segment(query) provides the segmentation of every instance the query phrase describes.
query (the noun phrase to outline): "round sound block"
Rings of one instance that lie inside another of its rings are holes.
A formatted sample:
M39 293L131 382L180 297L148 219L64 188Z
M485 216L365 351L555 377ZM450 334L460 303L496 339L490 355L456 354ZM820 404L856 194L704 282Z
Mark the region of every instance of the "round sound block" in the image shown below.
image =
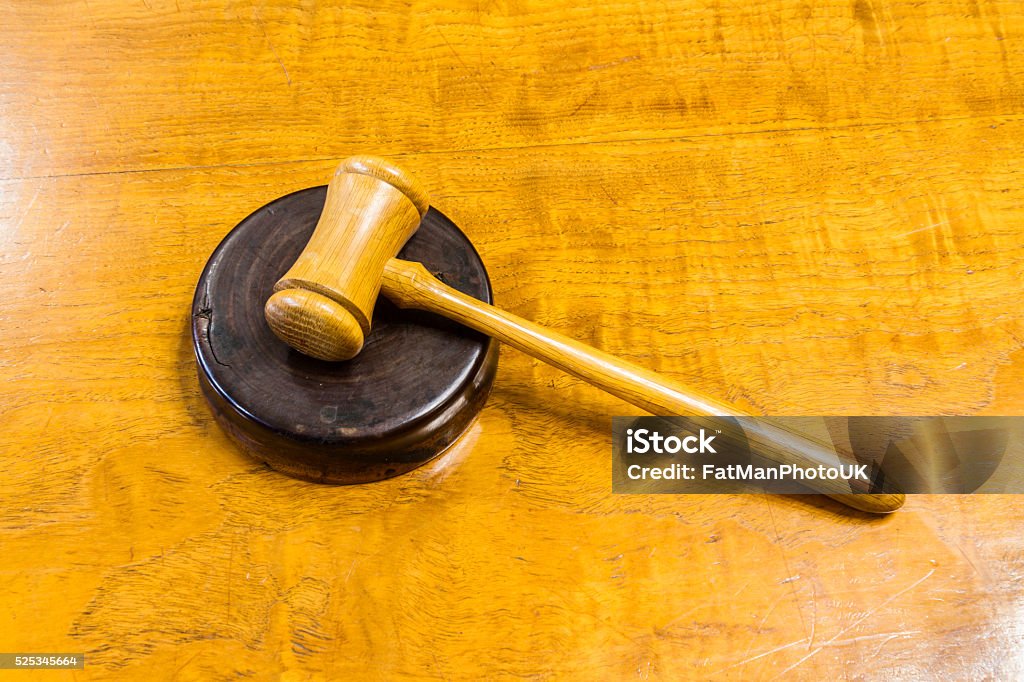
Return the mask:
M404 473L441 454L470 424L487 399L497 367L498 342L430 313L399 309L382 297L378 300L363 350L352 360L334 363L316 360L293 350L273 334L264 318L264 305L275 284L299 255L314 230L325 200L327 187L316 187L290 194L264 206L242 221L214 251L199 280L193 303L192 330L201 388L219 424L250 454L282 472L311 481L335 483L364 483ZM493 300L490 284L482 261L464 234L443 214L432 208L398 257L419 262L449 285L488 304Z

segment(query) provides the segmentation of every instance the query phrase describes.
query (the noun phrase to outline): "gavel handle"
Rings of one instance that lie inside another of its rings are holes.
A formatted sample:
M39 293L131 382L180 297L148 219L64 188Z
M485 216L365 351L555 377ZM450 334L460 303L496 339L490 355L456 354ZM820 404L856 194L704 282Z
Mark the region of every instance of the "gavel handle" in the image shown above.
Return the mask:
M419 263L391 259L386 263L381 292L399 307L425 310L458 322L501 341L656 415L750 417L734 406L671 381L653 372L598 350L457 291L439 281ZM759 422L744 423L747 436L761 453L780 463L810 466L834 460L834 455L819 443L802 434ZM820 481L818 489L830 497L859 510L887 514L903 505L904 495L897 493L854 494L839 492L843 483Z

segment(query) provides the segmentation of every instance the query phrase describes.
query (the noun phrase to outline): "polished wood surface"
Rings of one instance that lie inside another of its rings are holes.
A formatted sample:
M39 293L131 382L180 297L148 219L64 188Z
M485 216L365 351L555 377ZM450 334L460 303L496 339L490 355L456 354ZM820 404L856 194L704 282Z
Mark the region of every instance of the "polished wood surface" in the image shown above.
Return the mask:
M400 478L346 489L311 485L254 465L217 429L199 393L188 333L191 297L202 267L227 230L272 198L323 182L342 159L361 152L393 157L422 180L434 203L466 230L487 264L498 306L766 415L1024 413L1021 288L1024 271L1024 6L1012 0L772 0L759 4L714 1L612 3L588 8L559 3L324 3L89 0L0 4L0 412L3 418L0 637L4 651L85 651L87 668L47 679L522 679L1012 679L1022 676L1024 502L1013 496L915 496L898 512L877 520L820 497L610 495L610 416L635 409L518 352L504 351L490 402L465 437L442 460Z
M418 309L438 314L484 333L655 415L692 416L749 416L738 408L650 371L468 296L440 282L422 264L393 258L386 263L381 292L400 307ZM751 448L770 462L810 468L820 465L829 466L836 461L836 452L830 445L805 433L764 423L754 430L737 428L730 434L750 443ZM900 492L869 492L867 486L859 492L852 487L857 481L821 480L808 487L855 509L873 513L892 513L905 503L905 495ZM709 428L730 426L716 421L709 421ZM851 454L841 461L856 461Z
M306 355L325 361L347 361L360 353L379 292L403 309L425 310L482 332L655 415L745 415L739 408L488 304L443 283L421 263L394 258L417 227L429 204L410 173L383 159L364 156L344 160L331 179L322 215L299 257L278 282L265 306L266 323L283 342ZM835 451L805 434L764 424L747 438L768 461L800 467L828 466L835 461ZM876 513L889 513L904 505L904 496L898 492L878 493L852 489L850 481L818 481L812 488L856 509ZM270 258L250 263L253 270L274 267ZM275 391L275 403L263 408L276 412L277 398L289 390ZM246 410L258 420L264 418L260 410ZM402 358L386 358L382 370ZM254 251L265 247L256 243L247 248ZM225 398L231 402L235 397L226 389ZM410 198L406 186L417 186Z

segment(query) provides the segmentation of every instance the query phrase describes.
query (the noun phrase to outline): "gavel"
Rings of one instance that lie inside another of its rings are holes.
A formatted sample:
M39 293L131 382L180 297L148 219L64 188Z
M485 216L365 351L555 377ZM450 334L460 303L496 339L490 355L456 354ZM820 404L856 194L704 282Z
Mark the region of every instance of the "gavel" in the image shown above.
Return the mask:
M301 353L326 361L345 361L359 354L370 327L377 296L381 293L400 308L418 309L443 316L503 342L651 413L664 416L713 416L752 417L737 407L468 296L440 282L420 264L394 258L414 233L429 208L427 193L409 172L385 160L368 156L355 156L342 161L329 185L323 212L304 250L276 285L264 308L267 324L280 339ZM778 463L807 467L835 461L835 451L807 435L755 420L744 420L745 436L759 453ZM851 493L848 482L820 481L816 490L853 508L874 513L887 513L898 509L905 501L902 492Z

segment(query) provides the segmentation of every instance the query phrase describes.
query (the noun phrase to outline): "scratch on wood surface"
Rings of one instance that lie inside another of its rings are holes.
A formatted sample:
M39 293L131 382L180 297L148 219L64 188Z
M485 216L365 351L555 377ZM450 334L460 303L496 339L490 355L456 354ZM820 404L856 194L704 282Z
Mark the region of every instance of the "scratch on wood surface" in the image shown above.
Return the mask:
M353 560L347 573L345 577L344 584L347 585L358 562L359 558Z
M719 670L711 674L718 674L728 670L748 664L752 662L773 654L779 652L808 641L806 637L769 650L742 660Z
M978 568L967 553L964 550L961 544L957 544L956 547L960 554L961 554L971 567L975 574L982 575Z
M908 232L897 235L898 239L904 237L927 230L931 230L944 225L948 225L948 221L939 221L939 222L912 230Z
M595 83L589 94L572 110L568 117L568 118L572 118L582 110L593 98L597 94L599 86Z
M232 594L233 570L235 547L234 537L232 537L230 547L228 559L227 574L226 607L226 616L230 619Z
M872 658L877 657L880 653L882 648L889 642L900 637L905 637L920 634L920 631L915 630L911 631L904 631L885 634L883 640L872 654ZM877 635L873 636L865 636L861 638L855 638L857 641L861 640L881 638L883 635Z
M815 640L815 636L817 615L817 591L813 582L811 583L812 591L812 611L811 632L808 640L808 651L812 648Z
M922 634L919 630L902 631L864 635L840 640L834 639L822 644L819 650L828 647L840 647L867 641L882 639L883 640L872 656L877 655L881 649L886 644L894 639ZM812 641L808 638L802 638L797 640L748 657L716 671L711 675L716 675L731 669L736 668L804 643ZM780 676L786 672L785 670Z
M863 615L823 644L806 655L795 663L784 670L777 676L772 679L777 679L796 668L829 646L834 644L838 638L858 626L880 609L904 594L915 588L933 575L936 569L933 568L927 573L919 579L910 585L900 590L870 609Z
M31 210L35 204L41 191L41 187L37 186L32 197L25 208L20 211L20 215L13 226L10 230L11 234L15 232L19 229Z
M785 570L788 575L794 575L789 565L787 553L785 547L780 543L781 538L775 518L770 495L766 495L765 500L775 537L775 544L779 549ZM789 582L790 589L803 630L807 631L807 626L804 618L799 596L792 582Z
M878 633L869 635L865 635L839 640L832 641L827 645L834 646L845 646L861 642L881 639L885 639L882 644L894 638L903 637L921 634L920 630L909 630L887 633Z
M640 55L632 55L611 61L598 64L591 65L587 67L587 70L592 71L601 70L627 63L640 59Z
M493 101L493 96L490 90L485 83L483 78L481 69L470 67L465 61L449 40L440 27L435 24L433 26L440 35L448 48L459 63L468 70L475 71L478 76L482 76L475 83L486 96Z
M266 31L264 24L255 7L253 7L253 15L254 21L259 28L270 51L276 59L282 70L286 78L288 86L292 86L290 75L283 61L277 52Z
M688 609L681 612L662 625L655 628L654 632L659 637L664 637L671 627L687 616L699 610L718 603L718 596L716 595L702 601ZM749 580L740 588L733 593L734 599L746 591L750 584Z

